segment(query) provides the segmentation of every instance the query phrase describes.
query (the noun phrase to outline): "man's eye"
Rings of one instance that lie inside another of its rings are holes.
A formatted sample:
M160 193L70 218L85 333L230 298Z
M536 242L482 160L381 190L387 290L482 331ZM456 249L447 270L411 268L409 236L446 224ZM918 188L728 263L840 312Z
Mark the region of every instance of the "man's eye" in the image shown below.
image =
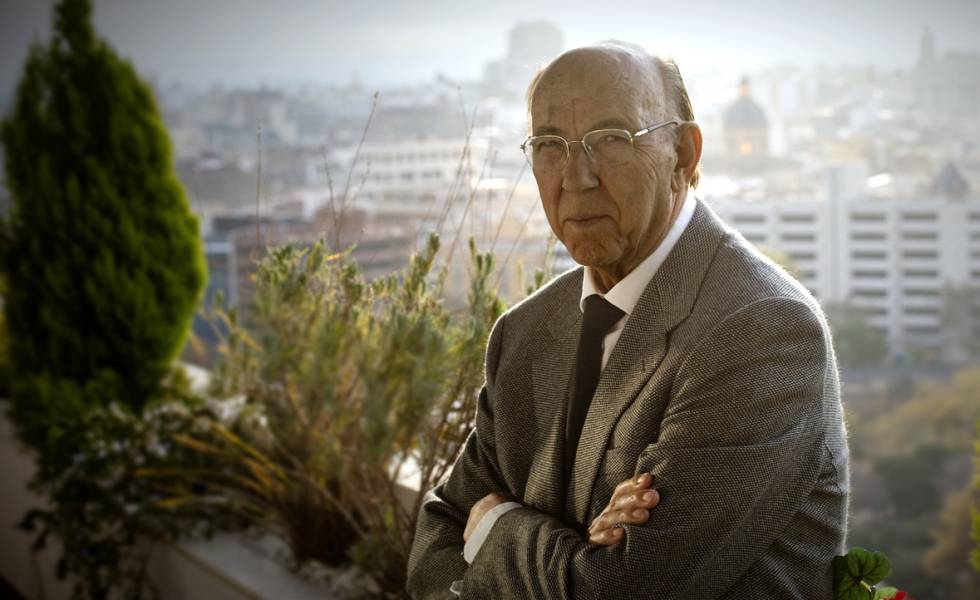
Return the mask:
M556 140L542 140L537 143L537 146L542 149L550 149L557 148L561 144Z

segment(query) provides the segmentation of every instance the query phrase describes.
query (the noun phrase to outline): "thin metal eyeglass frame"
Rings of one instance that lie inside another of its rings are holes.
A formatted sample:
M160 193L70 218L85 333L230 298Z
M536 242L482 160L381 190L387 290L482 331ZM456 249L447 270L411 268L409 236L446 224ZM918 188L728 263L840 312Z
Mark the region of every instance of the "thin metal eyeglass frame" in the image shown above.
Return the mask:
M584 143L584 139L593 134L608 131L625 133L630 141L631 151L633 148L633 141L637 138L666 126L671 125L679 125L686 122L676 118L649 126L634 133L624 129L607 128L590 131L583 135L583 138L578 140L568 140L561 136L554 134L549 134L527 137L520 146L523 154L531 167L534 168L534 164L527 151L527 147L530 142L537 138L554 138L561 139L565 146L565 151L563 159L557 168L563 168L567 162L571 151L570 145L574 143L580 143L588 156L594 163L598 164L598 160L593 154L589 146Z

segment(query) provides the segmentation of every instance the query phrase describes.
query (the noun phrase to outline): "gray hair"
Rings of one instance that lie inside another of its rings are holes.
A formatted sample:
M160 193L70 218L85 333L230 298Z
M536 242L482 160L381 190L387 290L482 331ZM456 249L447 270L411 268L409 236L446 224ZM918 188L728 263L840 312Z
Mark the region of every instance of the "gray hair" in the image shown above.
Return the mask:
M678 66L673 58L661 58L650 53L639 45L617 40L605 40L595 46L599 48L612 49L646 61L653 65L663 88L664 94L669 103L668 110L675 117L683 121L695 121L694 113L692 104ZM549 65L545 65L538 70L533 77L526 91L526 103L528 118L530 122L531 105L538 86L544 73ZM690 182L690 188L696 188L700 178L700 164L692 175Z

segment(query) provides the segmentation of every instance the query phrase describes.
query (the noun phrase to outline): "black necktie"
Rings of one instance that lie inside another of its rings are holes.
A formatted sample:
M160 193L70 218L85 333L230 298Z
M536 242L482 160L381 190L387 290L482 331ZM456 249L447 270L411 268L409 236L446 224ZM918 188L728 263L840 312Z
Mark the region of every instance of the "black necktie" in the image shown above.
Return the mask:
M599 295L590 295L585 300L585 308L581 332L578 343L575 365L572 377L574 382L567 415L565 439L566 445L566 476L570 476L582 428L599 379L603 350L603 341L610 328L626 314Z

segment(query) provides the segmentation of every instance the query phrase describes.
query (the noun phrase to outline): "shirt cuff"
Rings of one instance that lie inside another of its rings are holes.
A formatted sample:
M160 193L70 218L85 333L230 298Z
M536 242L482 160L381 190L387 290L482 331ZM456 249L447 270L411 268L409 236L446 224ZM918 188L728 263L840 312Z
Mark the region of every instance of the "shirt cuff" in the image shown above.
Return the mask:
M464 560L471 564L489 533L491 529L500 516L511 510L523 506L516 502L505 502L495 506L484 514L466 543L465 542L463 553Z

